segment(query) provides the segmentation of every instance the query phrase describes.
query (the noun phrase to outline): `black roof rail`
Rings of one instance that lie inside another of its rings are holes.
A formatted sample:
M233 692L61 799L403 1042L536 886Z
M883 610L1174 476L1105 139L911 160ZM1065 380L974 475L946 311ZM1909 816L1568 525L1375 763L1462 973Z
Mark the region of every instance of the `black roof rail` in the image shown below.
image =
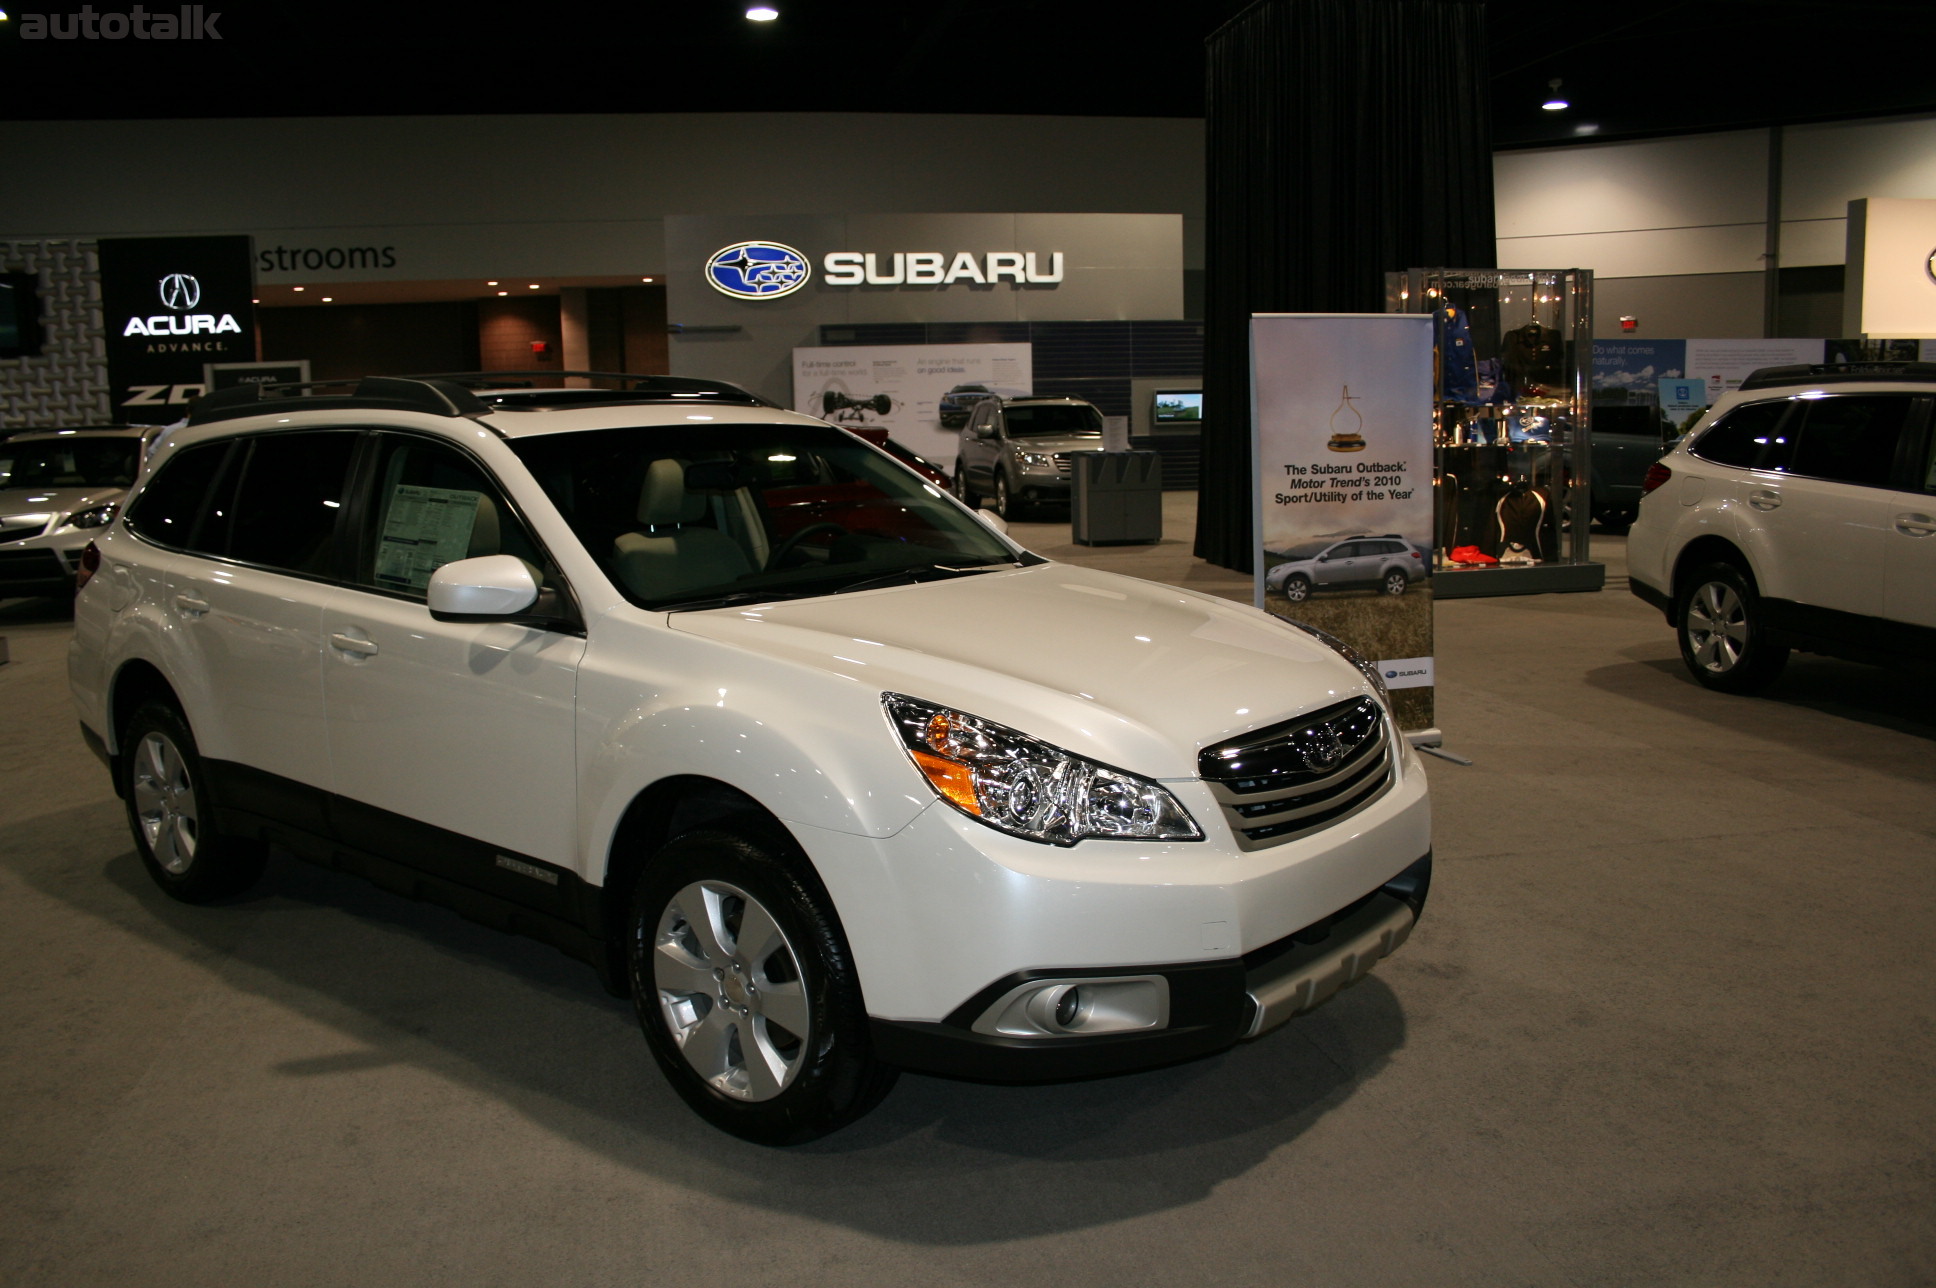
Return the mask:
M511 371L440 373L420 378L446 381L475 390L517 391L516 405L536 405L556 394L555 406L666 399L674 397L697 397L775 407L779 405L728 381L686 376L577 370L519 370ZM618 382L620 388L565 387L549 383L537 386L536 379L550 382L568 378Z
M1936 363L1911 361L1862 361L1844 363L1798 364L1766 367L1755 370L1738 386L1742 391L1802 385L1865 382L1936 382Z
M277 384L249 384L211 392L197 400L188 418L188 425L198 425L274 412L318 409L411 411L449 417L472 417L490 414L491 409L462 386L441 380L389 377L367 377L357 381L323 381ZM348 394L313 394L302 391L349 386Z

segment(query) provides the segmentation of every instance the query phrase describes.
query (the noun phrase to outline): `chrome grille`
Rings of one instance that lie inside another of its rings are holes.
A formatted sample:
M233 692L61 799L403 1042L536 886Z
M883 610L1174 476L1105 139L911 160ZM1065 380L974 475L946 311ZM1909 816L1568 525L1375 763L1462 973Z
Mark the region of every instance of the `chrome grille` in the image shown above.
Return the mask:
M1307 835L1369 806L1391 785L1393 764L1391 743L1379 706L1370 698L1361 696L1200 751L1199 772L1224 809L1240 847L1249 851Z
M1054 466L1058 475L1064 477L1071 476L1073 467L1069 452L1053 453Z
M0 517L0 541L16 541L43 534L53 518L54 514L18 514Z

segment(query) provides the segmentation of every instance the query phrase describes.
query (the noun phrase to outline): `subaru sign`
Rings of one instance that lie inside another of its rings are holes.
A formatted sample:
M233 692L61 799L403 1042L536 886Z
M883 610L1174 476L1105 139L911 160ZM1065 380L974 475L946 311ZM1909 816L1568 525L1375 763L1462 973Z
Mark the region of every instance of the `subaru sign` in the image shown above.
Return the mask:
M704 271L707 282L722 294L745 299L770 299L788 295L807 284L812 272L810 263L800 251L780 243L765 241L744 241L719 249L708 259Z

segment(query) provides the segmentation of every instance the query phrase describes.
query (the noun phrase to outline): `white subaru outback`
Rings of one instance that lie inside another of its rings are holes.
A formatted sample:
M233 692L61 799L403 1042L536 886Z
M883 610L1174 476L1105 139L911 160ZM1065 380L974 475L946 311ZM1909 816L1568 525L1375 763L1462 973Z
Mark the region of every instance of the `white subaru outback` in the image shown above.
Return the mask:
M612 990L631 995L653 1053L680 1095L722 1129L767 1144L807 1141L865 1113L903 1069L1026 1082L1145 1068L1223 1049L1319 1003L1406 939L1428 893L1431 845L1425 774L1391 719L1375 670L1314 635L1241 605L1044 560L862 438L731 389L486 401L452 383L371 378L346 396L237 390L212 394L159 446L130 502L85 554L70 671L84 735L109 764L144 865L171 896L201 902L238 893L259 875L268 843L553 944L592 963Z
M1685 666L1702 685L1725 692L1754 692L1778 679L1793 648L1875 662L1936 658L1936 364L1871 363L1764 368L1721 399L1691 434L1650 469L1628 544L1630 588L1676 627Z

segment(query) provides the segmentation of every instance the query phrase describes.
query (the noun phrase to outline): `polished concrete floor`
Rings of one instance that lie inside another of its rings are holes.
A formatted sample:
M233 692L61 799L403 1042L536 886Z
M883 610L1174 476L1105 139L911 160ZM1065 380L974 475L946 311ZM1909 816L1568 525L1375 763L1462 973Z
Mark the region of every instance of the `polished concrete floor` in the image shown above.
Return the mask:
M1614 539L1606 592L1438 604L1439 725L1470 767L1432 761L1438 876L1424 922L1399 955L1318 1012L1230 1054L1160 1072L1071 1085L1006 1089L910 1075L870 1118L829 1140L786 1152L745 1146L702 1125L659 1083L627 1010L571 960L284 858L254 896L224 908L184 908L153 890L134 857L104 775L76 738L63 687L68 622L43 603L0 604L13 661L0 668L0 1276L6 1285L921 1285L1914 1285L1936 1282L1936 697L1929 680L1804 658L1767 698L1713 696L1684 677L1664 623L1626 593ZM1018 529L1037 548L1247 598L1247 581L1189 560L1187 498L1173 498L1169 541L1155 549L1082 551L1054 524Z

